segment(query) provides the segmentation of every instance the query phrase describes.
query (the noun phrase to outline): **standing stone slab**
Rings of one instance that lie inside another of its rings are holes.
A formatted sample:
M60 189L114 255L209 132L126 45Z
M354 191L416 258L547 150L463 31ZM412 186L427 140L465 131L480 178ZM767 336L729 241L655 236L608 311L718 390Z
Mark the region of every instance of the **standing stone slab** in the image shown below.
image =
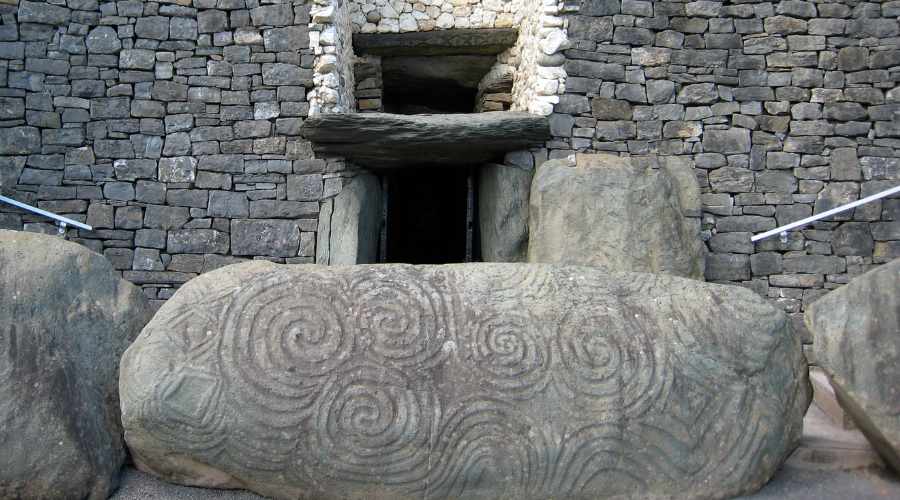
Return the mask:
M528 233L528 201L531 184L534 173L533 169L507 165L487 164L479 168L479 221L482 259L486 262L524 262L527 257Z
M659 272L701 279L704 273L704 255L697 222L694 216L700 207L685 207L681 200L694 198L680 193L684 190L697 191L696 184L688 186L683 175L675 175L667 169L656 170L646 169L625 158L609 155L579 155L575 167L566 160L547 161L537 170L531 188L529 226L528 261L598 266L613 271Z
M106 499L118 484L118 474L125 458L117 392L119 357L151 317L151 308L139 289L119 278L105 258L81 246L52 236L0 230L0 355L0 498L35 499Z
M124 356L120 386L127 440L138 467L174 482L213 487L246 488L275 498L507 498L511 499L596 498L599 493L620 498L723 498L757 489L767 481L797 443L809 397L805 360L788 318L751 291L668 276L632 273L607 274L595 268L515 264L336 266L288 266L256 261L209 272L187 283L164 306Z
M827 374L842 406L851 416L875 448L894 470L900 472L900 258L857 277L848 284L822 297L808 308L805 317L806 325L814 336L815 359Z
M328 244L328 263L334 265L360 264L376 262L378 257L378 245L381 227L382 193L380 182L376 176L369 174L360 174L350 180L334 199L332 213L330 217L330 230L319 239L328 238L318 244Z

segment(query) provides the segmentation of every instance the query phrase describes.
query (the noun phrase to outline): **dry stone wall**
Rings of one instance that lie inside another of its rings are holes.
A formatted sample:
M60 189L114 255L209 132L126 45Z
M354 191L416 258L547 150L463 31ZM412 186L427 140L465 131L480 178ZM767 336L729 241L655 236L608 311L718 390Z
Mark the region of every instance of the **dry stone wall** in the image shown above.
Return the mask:
M150 299L167 299L177 285L205 271L242 259L259 258L291 262L313 262L320 201L336 194L342 181L332 172L343 165L313 158L309 144L299 139L298 130L311 107L308 97L318 53L310 45L310 5L301 1L265 2L239 0L111 1L79 0L36 2L1 5L0 46L0 158L4 191L21 200L93 225L94 232L69 230L69 237L105 255L127 279L142 286ZM0 222L3 228L56 232L45 220L3 207Z
M514 71L510 109L550 115L554 138L539 149L508 154L505 163L531 169L547 160L582 152L675 156L693 162L703 193L703 236L709 250L706 275L708 280L750 286L798 319L807 304L872 267L900 256L900 199L885 199L780 238L752 244L749 236L900 183L900 92L895 89L900 67L900 1L767 1L515 0L508 2L365 2L250 0L96 1L92 0L2 1L0 7L0 183L8 195L95 225L93 233L70 230L70 237L104 254L152 299L167 299L175 286L201 272L247 257L299 263L314 261L318 213L328 208L350 174L343 161L316 158L297 132L309 113L353 111L377 103L379 74L355 77L352 32L413 30L409 14L419 30L504 26L509 15L521 34L515 46L498 57L496 72ZM55 232L39 219L0 206L0 227Z
M900 199L878 201L789 234L785 242L776 237L754 244L749 236L900 184L900 90L896 89L900 68L900 2L826 1L695 1L581 0L577 12L567 16L566 89L550 118L555 139L535 155L537 162L567 156L576 151L611 151L626 155L677 155L693 160L703 192L703 236L709 248L706 279L750 286L792 315L799 330L805 333L799 313L815 299L876 265L900 256Z

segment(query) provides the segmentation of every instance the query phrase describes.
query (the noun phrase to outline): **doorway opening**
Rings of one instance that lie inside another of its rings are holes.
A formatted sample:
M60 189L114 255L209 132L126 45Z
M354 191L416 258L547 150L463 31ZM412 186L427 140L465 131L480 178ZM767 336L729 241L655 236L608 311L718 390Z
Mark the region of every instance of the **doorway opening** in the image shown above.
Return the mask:
M382 176L384 208L384 220L382 225L381 250L382 261L390 263L437 264L468 262L480 260L475 228L474 168L445 167L424 165L420 168L396 169Z

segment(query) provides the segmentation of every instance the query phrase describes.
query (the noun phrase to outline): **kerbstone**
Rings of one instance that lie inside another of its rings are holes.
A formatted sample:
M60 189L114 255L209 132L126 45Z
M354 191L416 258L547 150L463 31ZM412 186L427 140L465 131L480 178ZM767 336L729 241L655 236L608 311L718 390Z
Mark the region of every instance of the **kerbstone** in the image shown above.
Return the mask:
M613 490L623 498L736 495L761 487L798 443L809 394L805 361L787 316L748 290L650 274L606 274L594 268L504 264L440 266L284 266L254 261L222 269L191 280L169 300L123 359L122 402L127 441L145 470L194 485L246 488L276 498L293 498L301 491L322 498L362 496L376 488L390 498L416 498L424 487L436 498L551 498ZM595 350L595 335L622 349L621 361L610 362L606 350ZM478 469L477 486L464 480L474 464L499 464ZM324 328L327 338L298 335L307 328ZM638 451L651 448L666 459L653 461ZM711 382L729 385L730 391L707 391ZM629 457L624 466L600 458L606 456ZM250 442L276 443L264 450L246 446ZM698 463L698 469L679 470L679 463ZM621 443L622 426L627 429L628 443ZM758 424L767 432L748 432ZM199 401L188 394L209 395ZM683 431L659 433L660 428Z

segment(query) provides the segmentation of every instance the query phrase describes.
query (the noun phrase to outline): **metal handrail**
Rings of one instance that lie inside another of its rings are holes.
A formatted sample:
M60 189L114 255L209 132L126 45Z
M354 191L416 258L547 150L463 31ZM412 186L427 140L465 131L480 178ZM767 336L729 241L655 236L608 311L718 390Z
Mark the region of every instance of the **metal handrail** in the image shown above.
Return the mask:
M56 221L60 229L60 233L64 232L67 226L72 226L80 229L89 231L93 230L92 226L82 223L30 205L18 201L4 196L0 195L0 202L6 203L17 207L26 211L47 217Z
M803 226L830 216L856 207L900 192L900 185L894 187L866 197L834 208L813 216L802 219L759 234L752 236L750 241L755 242L769 237L778 234L786 235L788 230Z

